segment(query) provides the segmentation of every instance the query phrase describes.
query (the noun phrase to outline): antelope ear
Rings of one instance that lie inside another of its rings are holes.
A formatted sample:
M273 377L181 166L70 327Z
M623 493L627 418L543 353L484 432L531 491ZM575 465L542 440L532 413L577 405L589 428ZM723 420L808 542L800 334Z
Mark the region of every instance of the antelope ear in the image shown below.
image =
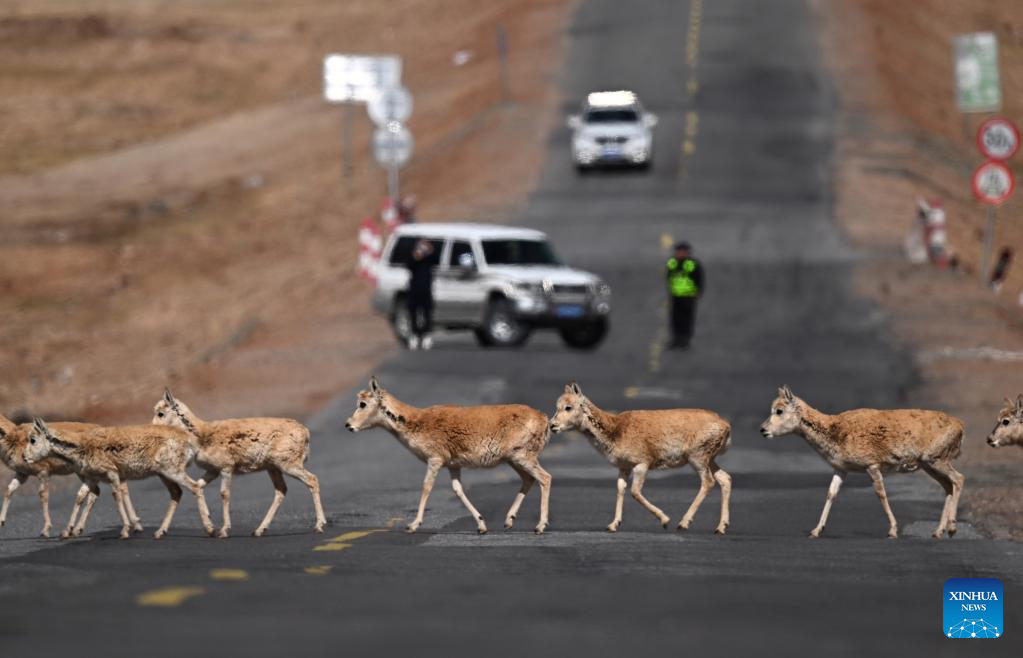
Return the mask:
M793 402L794 396L791 390L787 385L783 385L779 390L779 396L787 402Z
M375 375L370 377L369 386L370 390L374 395L379 396L382 390L377 381Z
M1017 414L1023 417L1023 393L1017 397L1015 405L1015 410Z
M174 404L174 398L169 388L165 387L163 399L169 404Z
M566 387L568 391L576 395L582 396L583 394L580 387L577 382L573 380L570 384Z
M33 428L47 437L50 433L49 429L44 420L38 417L33 417Z

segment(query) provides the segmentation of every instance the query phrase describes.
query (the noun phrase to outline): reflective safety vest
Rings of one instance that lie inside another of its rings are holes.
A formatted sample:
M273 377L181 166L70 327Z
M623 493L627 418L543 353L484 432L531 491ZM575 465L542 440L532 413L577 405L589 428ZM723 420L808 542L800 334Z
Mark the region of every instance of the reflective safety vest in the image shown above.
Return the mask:
M696 297L699 292L698 287L692 275L697 266L695 261L691 259L686 259L680 263L676 258L670 258L667 264L669 288L672 296L677 297Z

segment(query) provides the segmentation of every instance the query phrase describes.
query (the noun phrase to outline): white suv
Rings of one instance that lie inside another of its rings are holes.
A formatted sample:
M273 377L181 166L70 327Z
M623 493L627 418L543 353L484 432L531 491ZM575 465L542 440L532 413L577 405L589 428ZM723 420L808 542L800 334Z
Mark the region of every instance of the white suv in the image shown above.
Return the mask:
M600 165L624 165L648 168L652 162L653 148L653 128L657 122L657 116L645 111L634 93L629 91L592 92L583 103L580 114L569 116L567 123L572 130L571 149L573 161L580 171Z
M424 238L432 243L435 272L433 287L435 325L442 328L472 330L482 346L515 346L524 344L533 328L548 327L557 329L565 343L572 348L591 349L598 345L607 332L611 289L596 275L568 267L558 260L545 234L531 229L475 224L406 224L398 227L385 244L377 270L377 285L373 298L373 307L389 318L398 339L404 343L409 338L410 322L405 298L409 274L406 266L415 242Z

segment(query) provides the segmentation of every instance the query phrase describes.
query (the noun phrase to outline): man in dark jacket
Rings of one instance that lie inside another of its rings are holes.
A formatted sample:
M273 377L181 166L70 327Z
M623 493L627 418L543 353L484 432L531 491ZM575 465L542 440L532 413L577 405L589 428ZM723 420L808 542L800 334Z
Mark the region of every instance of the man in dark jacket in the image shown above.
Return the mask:
M666 275L668 290L672 302L671 315L671 328L673 337L671 347L677 349L686 349L689 345L694 329L697 303L703 292L704 286L704 278L702 268L698 262L690 256L691 245L687 242L681 242L675 245L675 254L666 264Z
M430 258L434 251L432 244L426 240L419 240L414 246L410 259L406 265L410 273L407 300L411 329L408 345L409 349L415 350L421 347L427 350L432 347L432 339L430 335L432 328L433 302L432 288L433 282L433 259Z

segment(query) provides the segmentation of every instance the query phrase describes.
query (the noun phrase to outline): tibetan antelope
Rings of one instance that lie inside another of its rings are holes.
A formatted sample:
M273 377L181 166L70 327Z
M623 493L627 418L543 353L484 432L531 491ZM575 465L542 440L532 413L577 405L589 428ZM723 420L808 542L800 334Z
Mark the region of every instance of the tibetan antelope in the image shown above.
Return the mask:
M835 471L819 522L810 534L811 539L819 537L825 526L831 506L848 472L866 472L872 480L874 488L890 524L888 538L898 537L897 523L889 504L883 481L883 472L907 472L921 468L938 482L946 492L945 504L939 523L932 536L939 539L946 530L950 536L955 535L957 507L965 479L951 464L959 454L964 431L962 421L941 412L914 409L900 410L857 409L834 415L828 415L814 409L784 385L771 405L770 415L759 430L768 439L791 433L803 437Z
M369 383L369 389L358 393L356 409L344 426L351 432L377 427L387 430L427 466L416 517L406 528L412 534L422 525L426 503L441 467L448 467L454 492L477 522L478 532L485 535L487 528L484 519L465 494L460 481L462 468L488 468L505 462L519 474L522 484L505 519L505 529L511 529L523 500L536 480L541 488L540 519L534 531L539 535L547 528L551 475L541 467L538 457L550 438L546 415L524 405L498 405L467 407L444 405L419 409L399 401L380 386L374 376Z
M996 425L987 438L987 443L991 446L996 448L1005 445L1014 445L1023 446L1023 395L1019 395L1015 402L1005 398L1006 406L999 414Z
M121 486L124 481L158 476L169 491L171 500L163 520L153 537L160 539L166 534L184 487L196 496L202 523L207 532L212 534L213 529L200 486L184 471L196 452L188 434L178 429L148 425L98 428L76 434L54 430L38 417L33 423L24 457L31 465L54 455L68 461L93 494L72 532L74 536L80 535L84 528L86 518L99 493L99 482L109 482L122 522L121 539L130 537L131 522L127 513Z
M253 418L204 421L166 390L163 398L154 406L153 424L174 427L188 432L197 444L196 462L205 472L198 484L203 487L220 476L223 511L223 524L218 534L220 538L228 537L231 529L230 508L230 491L233 475L267 471L276 492L271 505L262 521L252 534L257 537L262 536L272 521L287 492L287 485L282 474L292 476L307 486L312 496L315 513L315 532L322 534L326 521L320 498L320 489L317 477L304 467L310 453L310 432L304 425L292 419L270 418Z
M49 509L49 477L55 475L69 475L75 472L70 463L58 457L50 457L30 465L24 458L24 452L32 426L31 422L16 425L0 414L0 460L14 472L14 476L5 490L0 516L0 528L6 523L10 501L15 491L31 477L36 476L39 480L38 494L41 502L44 520L41 536L48 537L52 524ZM61 536L66 539L70 533L83 503L90 494L88 486L83 484L78 492L69 524ZM49 424L54 430L68 432L77 432L93 429L98 426L87 423L64 422L57 422ZM142 530L141 523L132 505L126 483L121 488L133 529L137 532Z
M717 482L722 488L721 512L716 532L724 535L729 524L729 504L732 484L731 477L715 463L716 458L726 451L730 443L731 425L714 412L700 409L677 409L646 411L628 411L616 414L601 410L583 394L578 384L574 382L567 385L558 400L549 426L554 433L575 429L582 431L597 450L619 469L614 517L607 530L615 533L621 524L625 491L628 477L632 475L631 493L634 499L650 512L667 528L670 518L641 493L648 470L675 468L690 464L700 478L700 489L678 525L679 530L688 529L701 503Z

